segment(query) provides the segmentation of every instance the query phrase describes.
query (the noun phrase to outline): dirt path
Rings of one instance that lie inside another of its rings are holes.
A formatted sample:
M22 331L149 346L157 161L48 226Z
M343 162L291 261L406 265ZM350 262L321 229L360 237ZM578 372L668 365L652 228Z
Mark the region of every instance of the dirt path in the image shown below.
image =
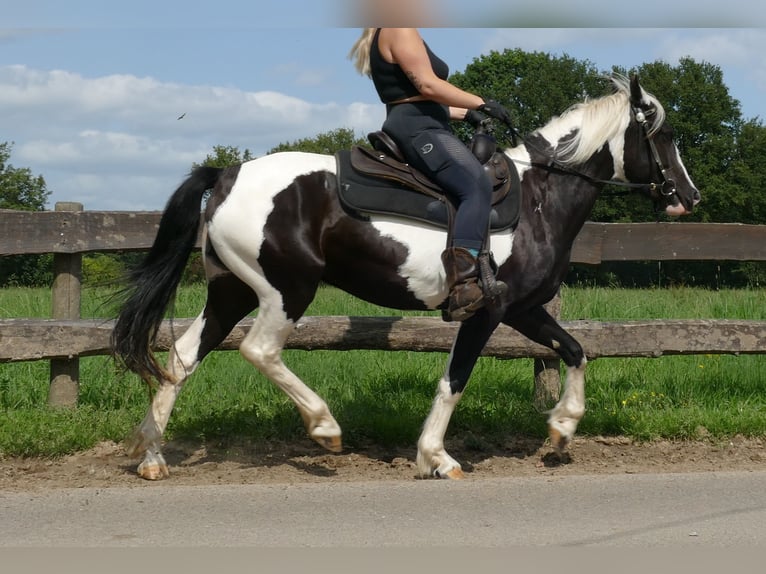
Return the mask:
M561 459L546 445L534 440L515 438L493 451L469 449L459 444L447 444L448 450L462 465L470 479L507 476L559 476L576 474L694 472L766 469L766 452L763 439L738 438L722 441L673 442L667 441L640 443L624 438L596 438L576 438L568 454ZM225 447L175 442L167 444L164 451L171 468L171 480L174 484L193 485L265 483L294 483L332 480L341 481L415 480L415 449L355 449L339 455L327 454L312 442L306 440L295 445L238 445ZM103 443L91 450L58 459L8 458L0 459L0 490L32 490L60 488L132 486L138 487L150 484L138 478L135 472L136 461L129 459L120 444Z

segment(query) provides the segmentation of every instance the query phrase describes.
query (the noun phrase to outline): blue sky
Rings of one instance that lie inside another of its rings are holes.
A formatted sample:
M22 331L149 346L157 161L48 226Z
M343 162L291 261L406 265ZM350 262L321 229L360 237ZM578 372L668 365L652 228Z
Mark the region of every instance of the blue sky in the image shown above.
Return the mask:
M194 162L202 161L215 145L233 145L260 154L277 145L340 127L353 128L360 136L380 125L384 113L369 79L359 76L346 56L362 25L368 24L365 0L285 0L278 2L223 0L209 6L177 0L134 1L117 6L91 0L29 0L5 7L0 32L0 141L14 142L11 163L44 176L52 193L50 207L57 201L79 201L92 210L159 210ZM421 33L432 48L458 72L487 51L519 48L590 60L601 70L617 64L628 68L659 59L674 64L684 55L719 66L732 96L740 101L744 118L766 118L766 29L742 26L764 26L763 14L744 11L748 2L729 1L724 8L698 0L677 2L670 8L655 0L629 5L632 14L617 12L612 1L589 0L581 11L576 3L560 0L510 3L491 0L457 1L408 0L406 16L420 15L421 20L394 23L404 25L426 25ZM400 0L386 0L389 8Z

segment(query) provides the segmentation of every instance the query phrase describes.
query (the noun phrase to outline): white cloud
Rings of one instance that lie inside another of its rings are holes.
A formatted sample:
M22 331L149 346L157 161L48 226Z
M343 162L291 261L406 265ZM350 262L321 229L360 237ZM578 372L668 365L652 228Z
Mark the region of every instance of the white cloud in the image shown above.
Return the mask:
M475 0L468 2L457 0L446 0L446 7L450 18L455 25L471 26L477 23L485 25L491 22L495 25L544 27L576 26L585 27L664 27L763 26L766 21L763 10L756 8L752 0L728 0L724 2L706 2L698 0L678 0L671 2L664 0L644 0L640 5L632 6L612 0L550 0L543 2L536 0L520 0L510 3L506 0Z
M61 70L43 71L21 66L0 67L0 107L4 113L2 140L15 142L11 158L15 165L28 167L45 177L52 194L51 201L80 201L89 209L159 209L193 163L203 160L215 145L232 145L260 155L277 145L341 127L351 128L361 135L381 125L384 113L381 106L362 104L341 105L331 102L315 103L272 91L248 92L228 87L178 84L127 75L114 75L92 78Z
M686 56L691 56L695 59L707 61L722 67L731 67L751 71L754 76L763 79L766 74L766 62L761 55L766 51L766 29L720 29L702 30L694 34L679 33L670 37L662 38L661 50L671 61ZM766 84L761 84L765 89Z

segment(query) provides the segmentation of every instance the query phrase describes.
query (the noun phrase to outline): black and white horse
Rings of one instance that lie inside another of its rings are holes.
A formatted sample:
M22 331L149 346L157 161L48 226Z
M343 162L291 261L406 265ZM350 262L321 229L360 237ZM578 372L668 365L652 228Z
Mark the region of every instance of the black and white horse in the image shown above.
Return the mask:
M375 304L398 309L438 309L445 304L447 289L440 254L445 245L445 230L425 224L388 216L356 217L344 210L337 196L336 160L331 156L287 151L226 168L197 168L169 199L152 249L134 274L112 335L113 353L127 368L158 384L149 411L127 446L130 454L143 458L137 473L147 479L161 479L169 474L161 452L161 439L181 387L207 354L218 346L239 320L258 307L257 319L240 345L240 353L293 400L312 439L333 452L341 451L341 430L325 402L282 363L284 343L312 300L321 281ZM586 359L581 346L542 307L557 291L567 271L572 245L607 180L639 184L656 201L662 201L669 215L689 214L700 197L682 162L660 103L640 86L637 79L615 76L613 93L577 104L525 138L522 144L502 151L513 161L521 177L522 200L519 226L491 235L491 248L508 291L497 305L483 309L461 324L418 443L417 466L419 475L461 478L461 466L445 451L444 438L451 417L483 347L499 323L505 323L532 340L557 351L567 368L563 392L548 418L549 434L555 448L565 449L585 411L584 378ZM176 341L163 368L150 348L197 237L204 195L212 189L204 213L203 250L208 289L206 305L189 329Z

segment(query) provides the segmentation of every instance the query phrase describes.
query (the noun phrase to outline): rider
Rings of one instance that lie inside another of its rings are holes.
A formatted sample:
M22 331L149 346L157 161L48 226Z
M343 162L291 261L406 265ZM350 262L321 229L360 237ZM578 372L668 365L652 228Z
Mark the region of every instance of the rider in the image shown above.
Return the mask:
M449 288L448 314L452 320L463 321L486 303L479 281L478 255L487 237L491 203L492 185L481 164L468 148L452 131L449 120L464 120L476 126L482 119L480 112L499 120L509 123L509 114L501 104L464 91L448 82L449 67L429 49L416 28L365 28L349 54L359 72L370 77L387 112L382 128L397 144L409 163L428 176L458 201L451 245L441 255ZM495 289L505 290L505 283L497 282Z

